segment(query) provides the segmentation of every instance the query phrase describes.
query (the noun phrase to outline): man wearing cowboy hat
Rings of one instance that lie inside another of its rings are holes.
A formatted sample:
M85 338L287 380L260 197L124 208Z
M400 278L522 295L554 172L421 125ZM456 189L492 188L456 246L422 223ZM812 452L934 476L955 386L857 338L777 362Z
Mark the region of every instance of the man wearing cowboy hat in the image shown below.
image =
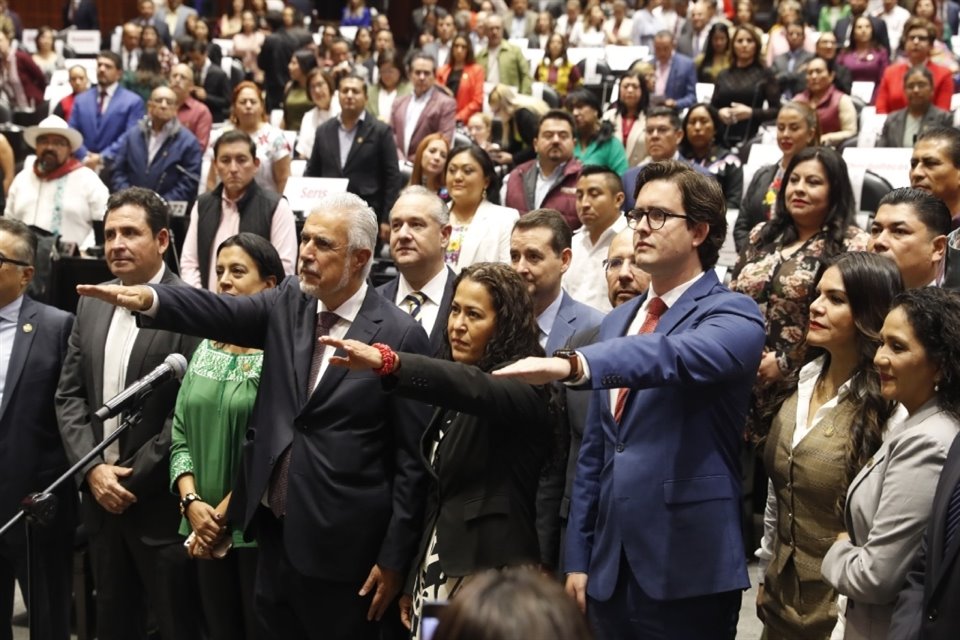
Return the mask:
M32 165L28 163L14 179L8 193L4 216L26 223L41 235L59 235L63 243L72 243L82 247L94 244L93 222L102 220L109 193L107 188L95 173L74 158L73 154L83 143L83 136L58 116L50 115L36 126L28 127L24 132L24 141L36 151L36 160Z

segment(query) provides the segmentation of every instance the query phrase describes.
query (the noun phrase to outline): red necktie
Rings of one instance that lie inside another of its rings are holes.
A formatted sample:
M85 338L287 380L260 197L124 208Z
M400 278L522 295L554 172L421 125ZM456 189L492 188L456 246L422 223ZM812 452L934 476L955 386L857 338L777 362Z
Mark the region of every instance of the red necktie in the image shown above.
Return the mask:
M646 316L639 330L637 335L652 333L655 329L661 316L668 308L661 298L656 297L649 299L646 312ZM618 425L620 422L624 411L626 400L631 389L626 388L621 388L618 393L614 411L614 420Z

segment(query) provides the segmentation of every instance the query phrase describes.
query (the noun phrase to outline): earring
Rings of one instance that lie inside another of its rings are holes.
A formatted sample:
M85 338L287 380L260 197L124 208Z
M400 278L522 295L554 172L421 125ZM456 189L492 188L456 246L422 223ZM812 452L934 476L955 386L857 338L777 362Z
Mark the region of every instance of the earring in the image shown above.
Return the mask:
M486 186L483 190L482 195L482 200L486 200L487 198L487 189Z
M934 387L934 391L937 392L939 392L939 384L937 383L935 383Z

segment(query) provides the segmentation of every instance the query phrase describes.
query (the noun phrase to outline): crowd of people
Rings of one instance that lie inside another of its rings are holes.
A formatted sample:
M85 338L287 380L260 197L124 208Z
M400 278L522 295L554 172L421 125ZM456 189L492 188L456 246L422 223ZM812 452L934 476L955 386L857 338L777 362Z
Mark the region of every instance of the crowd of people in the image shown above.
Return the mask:
M960 81L960 62L952 50L960 5L935 1L774 2L769 14L747 1L425 0L404 17L366 0L347 0L339 22L321 20L308 3L232 0L222 16L206 17L180 0L139 0L115 43L97 54L95 85L82 64L66 68L53 30L41 26L29 52L19 17L0 0L0 117L24 123L22 140L36 154L22 159L0 134L4 205L0 238L0 520L18 513L21 499L84 459L74 482L61 486L55 525L35 533L29 579L25 534L19 529L0 539L0 619L11 617L16 579L41 615L37 638L69 637L71 556L78 522L90 553L99 639L263 638L428 639L444 602L435 638L735 638L750 554L759 558L757 612L768 638L954 638L960 625L960 441L960 135L950 103ZM863 143L911 155L909 174L866 211L842 151ZM52 263L100 245L113 281L82 286L75 315L49 306ZM190 360L184 376L158 385L137 413L103 418L97 409L172 354ZM297 212L283 193L299 177L345 179L344 193L329 193ZM94 1L67 0L63 26L100 29ZM598 69L609 47L634 47L638 60L621 72ZM745 171L749 148L761 140L776 141L777 161ZM886 117L875 141L860 134L863 112ZM185 237L170 233L171 203L184 203ZM44 103L47 83L69 81L69 96ZM752 495L764 522L756 541L749 526Z

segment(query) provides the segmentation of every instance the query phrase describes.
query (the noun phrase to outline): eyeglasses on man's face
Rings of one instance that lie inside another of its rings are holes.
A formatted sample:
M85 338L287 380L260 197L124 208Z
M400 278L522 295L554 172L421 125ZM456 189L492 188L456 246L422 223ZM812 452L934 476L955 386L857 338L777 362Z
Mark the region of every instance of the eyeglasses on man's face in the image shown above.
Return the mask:
M619 273L625 264L633 273L642 273L643 271L631 258L615 257L613 258L603 260L602 265L604 269L607 273Z
M689 216L685 214L678 214L659 208L653 207L648 209L634 209L627 213L626 216L628 227L635 230L638 229L643 218L646 217L651 230L659 230L664 226L668 218L674 218L689 219Z
M0 268L1 270L6 263L21 267L28 267L32 266L30 263L23 261L12 259L0 254Z

